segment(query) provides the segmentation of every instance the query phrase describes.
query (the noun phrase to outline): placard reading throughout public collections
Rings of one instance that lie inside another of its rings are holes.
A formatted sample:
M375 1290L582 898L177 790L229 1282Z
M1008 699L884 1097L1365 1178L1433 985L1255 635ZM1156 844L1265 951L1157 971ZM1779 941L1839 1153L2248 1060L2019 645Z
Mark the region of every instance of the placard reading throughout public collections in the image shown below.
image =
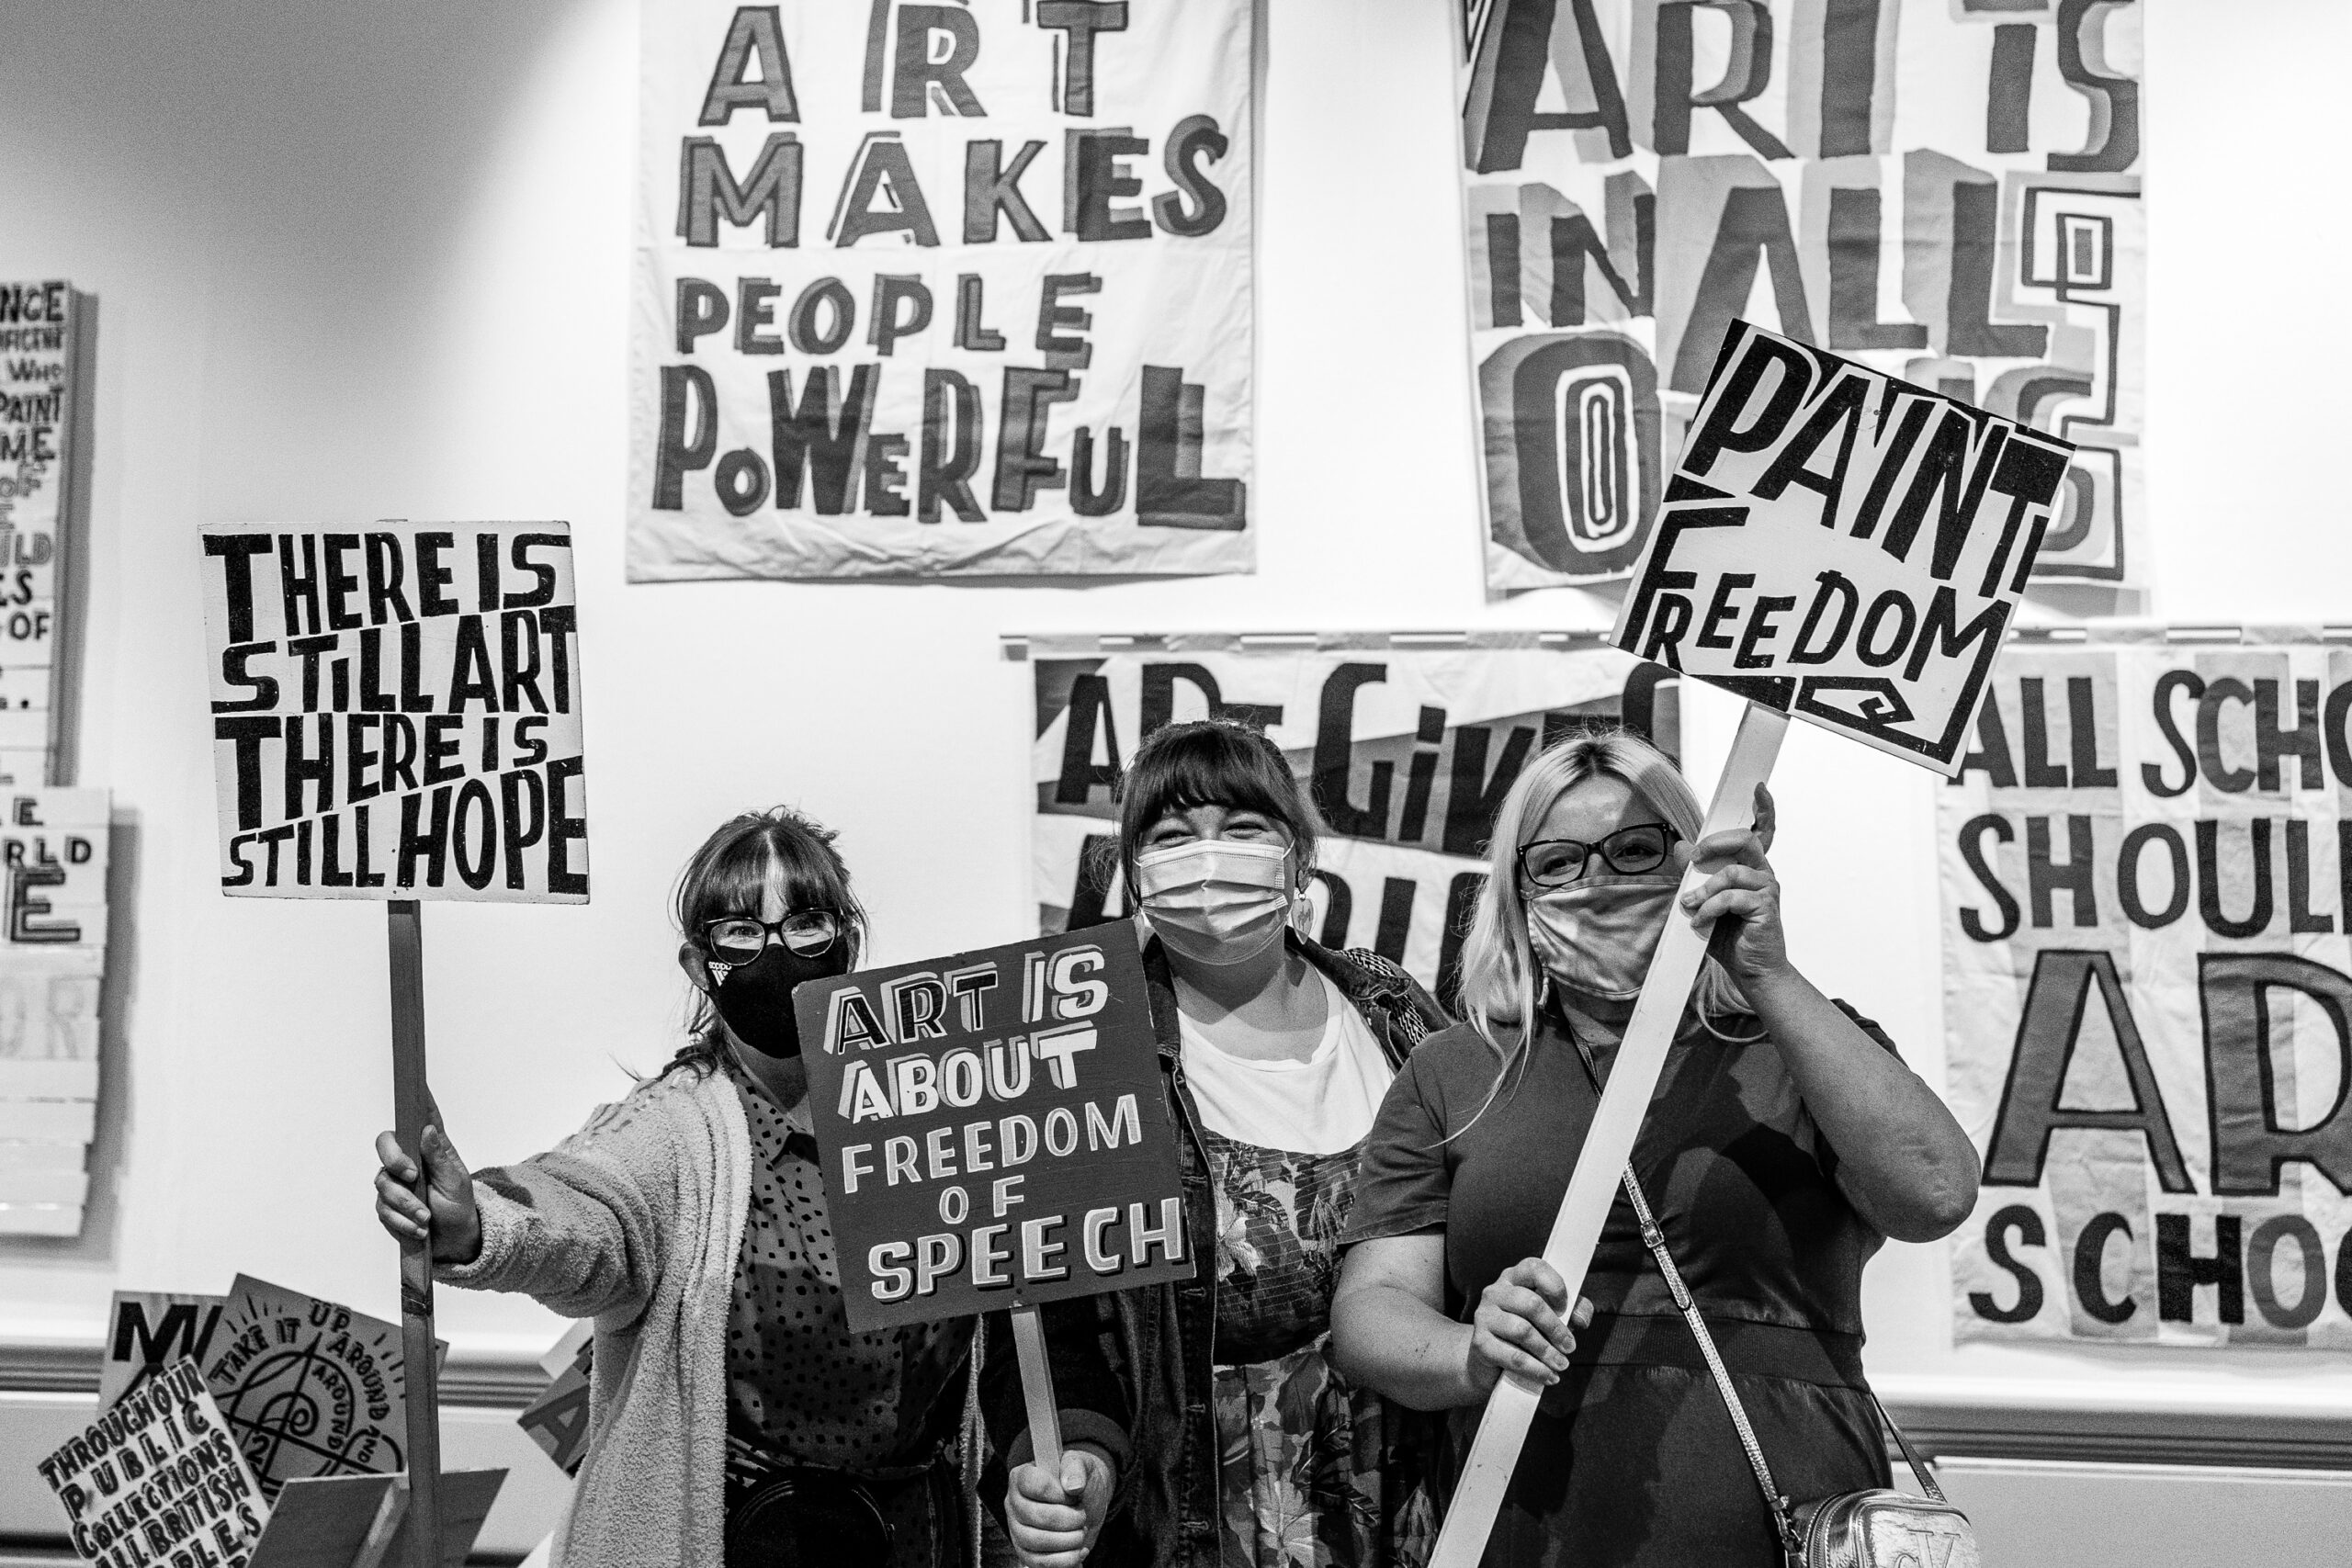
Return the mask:
M1132 922L1117 921L1066 934L801 985L794 998L809 1075L808 1104L821 1151L848 1321L858 1332L1193 1278L1182 1212L1175 1132L1168 1115L1145 978Z
M521 523L247 525L206 531L202 537L222 891L236 896L585 903L589 896L579 653L569 524Z
M1466 266L1486 484L1487 582L1498 592L1624 576L1639 553L1727 323L1738 315L2077 445L2081 450L2034 572L2039 579L2131 584L2147 581L2141 483L2147 328L2140 5L2093 0L1464 0L1460 87Z
M739 6L721 0L669 0L643 7L638 240L633 305L628 561L632 581L725 577L796 578L1178 574L1251 570L1252 361L1251 0L1156 0L1149 5L988 0Z
M2190 1347L2352 1348L2352 650L2315 628L2265 627L2240 645L2171 643L2160 628L2116 626L2089 645L2014 645L2003 661L1957 777L1939 793L1948 1085L1954 1113L1979 1137L1984 1173L1974 1216L1951 1238L1955 1337Z
M240 1568L249 1561L268 1517L268 1507L194 1363L181 1360L150 1379L38 1465L41 1476L56 1494L65 1513L74 1550L83 1561L107 1568L202 1563Z
M2064 443L1827 353L1734 321L1611 637L1620 648L1894 754L1948 772L1955 763L2051 519L2073 449Z

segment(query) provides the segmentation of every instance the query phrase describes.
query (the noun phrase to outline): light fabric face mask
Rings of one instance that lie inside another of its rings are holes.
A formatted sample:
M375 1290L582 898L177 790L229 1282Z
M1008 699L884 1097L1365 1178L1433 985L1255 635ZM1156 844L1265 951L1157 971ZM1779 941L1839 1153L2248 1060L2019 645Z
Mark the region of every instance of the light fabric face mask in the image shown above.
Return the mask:
M1555 984L1589 997L1616 1001L1638 997L1679 889L1679 877L1647 874L1592 877L1567 887L1545 890L1525 905L1533 953Z
M1295 893L1288 848L1279 844L1222 840L1202 840L1141 854L1136 862L1137 893L1146 919L1169 947L1198 963L1223 965L1246 962L1283 937Z

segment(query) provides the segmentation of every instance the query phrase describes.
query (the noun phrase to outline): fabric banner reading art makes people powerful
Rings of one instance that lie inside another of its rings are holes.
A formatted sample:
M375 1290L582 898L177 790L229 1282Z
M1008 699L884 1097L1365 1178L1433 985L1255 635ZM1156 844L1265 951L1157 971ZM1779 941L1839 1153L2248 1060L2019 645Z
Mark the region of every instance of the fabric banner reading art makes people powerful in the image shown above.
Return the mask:
M1671 464L1731 320L1747 320L2073 443L2079 448L2034 577L2126 584L2145 580L2139 500L2144 311L2138 5L2129 0L1467 0L1462 94L1467 267L1485 472L1489 587L1506 591L1624 576L1639 554Z
M2266 627L2263 641L2209 647L2145 639L2009 649L1958 778L1939 793L1950 1099L1985 1157L1976 1214L1954 1238L1954 1315L1959 1338L2352 1348L2352 648Z
M1281 746L1318 806L1327 828L1301 915L1304 930L1329 946L1374 949L1450 997L1497 807L1540 747L1576 728L1623 722L1679 753L1678 682L1670 673L1579 635L1528 633L1417 640L1374 634L1261 639L1221 636L1039 638L1032 647L1035 673L1034 873L1043 931L1083 927L1130 907L1116 863L1114 783L1138 742L1167 723L1221 716L1262 730Z
M1248 0L1161 0L1148 6L1030 0L756 6L683 0L645 7L631 402L628 570L632 580L1212 573L1251 570L1251 6Z

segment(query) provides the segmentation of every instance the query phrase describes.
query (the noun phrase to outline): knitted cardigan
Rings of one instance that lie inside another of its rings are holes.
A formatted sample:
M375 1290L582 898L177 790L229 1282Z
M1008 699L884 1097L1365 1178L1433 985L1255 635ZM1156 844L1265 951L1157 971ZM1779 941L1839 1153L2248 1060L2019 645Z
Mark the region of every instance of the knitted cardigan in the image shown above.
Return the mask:
M561 1315L594 1319L590 1441L568 1513L555 1533L553 1561L560 1568L702 1568L723 1561L727 1333L731 1287L748 1208L752 1158L747 1123L733 1084L722 1074L685 1070L648 1080L548 1153L473 1177L483 1245L473 1263L437 1268L436 1278L452 1286L526 1292Z

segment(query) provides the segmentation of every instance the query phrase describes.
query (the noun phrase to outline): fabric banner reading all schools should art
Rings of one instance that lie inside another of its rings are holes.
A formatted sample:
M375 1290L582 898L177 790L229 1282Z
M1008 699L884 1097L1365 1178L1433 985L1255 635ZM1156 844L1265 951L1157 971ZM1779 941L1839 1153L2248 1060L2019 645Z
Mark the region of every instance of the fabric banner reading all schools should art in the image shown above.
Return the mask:
M1113 783L1140 740L1167 723L1222 716L1263 730L1282 746L1328 825L1306 901L1305 930L1329 946L1373 948L1444 995L1451 994L1496 808L1538 749L1574 728L1623 721L1679 754L1678 683L1669 672L1581 636L1492 633L1418 646L1375 635L1270 640L1221 636L1039 638L1033 646L1035 677L1034 871L1042 931L1081 927L1129 908L1116 863Z
M1251 570L1251 6L1249 0L1161 0L1148 6L1031 0L755 6L679 0L644 7L638 237L633 302L628 570L633 581L700 578L972 577L1215 573Z
M2002 660L1971 752L1939 803L1950 1099L1985 1157L1976 1214L1953 1239L1954 1314L1958 1338L2352 1348L2352 649L2268 628L2261 644L2199 646L2146 640L2012 647Z
M2036 579L2133 584L2146 580L2139 494L2145 310L2139 6L2125 0L1466 0L1462 103L1468 282L1484 457L1489 587L1499 592L1625 576L1638 555L1729 322L1746 318L2079 446Z

